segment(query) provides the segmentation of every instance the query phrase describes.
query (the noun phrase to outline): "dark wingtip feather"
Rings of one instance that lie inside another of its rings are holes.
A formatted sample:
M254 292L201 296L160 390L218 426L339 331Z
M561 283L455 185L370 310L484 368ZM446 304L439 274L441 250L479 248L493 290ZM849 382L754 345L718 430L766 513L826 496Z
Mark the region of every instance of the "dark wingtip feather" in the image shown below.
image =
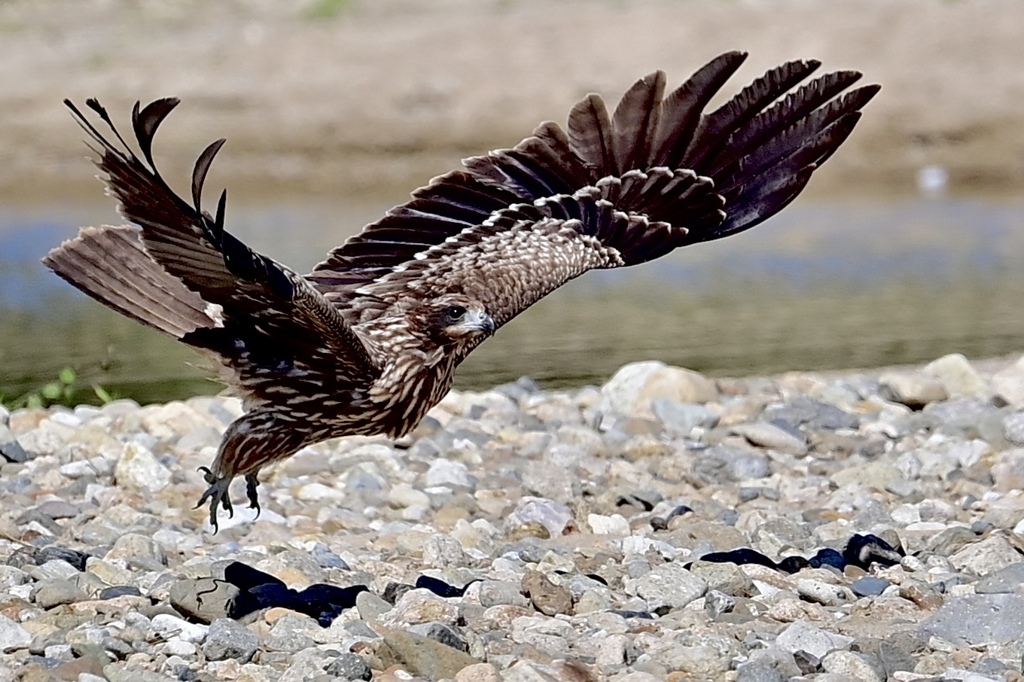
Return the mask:
M152 144L155 133L161 123L167 116L181 101L177 98L170 97L156 100L140 110L140 103L136 102L132 112L132 125L141 150L151 168L155 168L152 156Z
M226 142L226 138L221 138L207 146L197 159L193 170L192 183L192 194L194 206L198 214L201 213L201 199L202 191L205 180L213 161L217 154Z

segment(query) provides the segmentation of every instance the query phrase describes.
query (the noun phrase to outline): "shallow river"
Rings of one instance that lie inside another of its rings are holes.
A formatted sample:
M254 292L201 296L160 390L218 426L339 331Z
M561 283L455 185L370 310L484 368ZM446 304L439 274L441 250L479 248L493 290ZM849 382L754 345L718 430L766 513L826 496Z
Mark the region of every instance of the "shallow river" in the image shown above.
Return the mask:
M460 388L484 388L528 374L548 388L601 382L625 362L654 358L715 375L747 375L801 369L864 367L924 361L952 351L978 357L1024 351L1024 200L950 199L867 202L801 200L753 231L715 243L687 248L645 266L587 274L533 307L477 350L459 371ZM80 400L91 398L90 384L97 383L116 395L148 402L219 390L196 366L198 355L118 316L71 289L39 264L39 258L82 224L109 222L117 219L106 203L57 206L0 207L0 396L9 401L55 378L63 366L77 370ZM228 206L229 227L252 246L304 272L328 250L381 213L387 204L306 200L265 205L236 201Z

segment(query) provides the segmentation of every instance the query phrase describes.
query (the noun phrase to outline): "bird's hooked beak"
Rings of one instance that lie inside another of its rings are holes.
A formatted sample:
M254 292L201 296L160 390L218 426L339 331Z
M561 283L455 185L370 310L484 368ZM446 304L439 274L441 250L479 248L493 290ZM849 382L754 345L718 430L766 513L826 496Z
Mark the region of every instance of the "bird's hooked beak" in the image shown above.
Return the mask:
M492 334L496 331L496 324L493 318L485 312L481 311L470 311L465 320L465 324L478 330L488 336Z

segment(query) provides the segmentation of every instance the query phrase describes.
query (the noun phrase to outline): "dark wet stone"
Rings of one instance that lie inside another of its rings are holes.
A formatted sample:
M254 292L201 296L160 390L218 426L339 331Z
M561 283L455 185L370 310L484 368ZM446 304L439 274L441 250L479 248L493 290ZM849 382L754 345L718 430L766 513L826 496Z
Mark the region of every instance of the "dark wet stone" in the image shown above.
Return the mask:
M424 575L417 577L415 588L427 589L433 593L444 598L461 597L465 594L466 589L473 583L479 580L474 580L461 587L455 587L439 579Z
M41 565L52 560L62 560L73 566L80 571L84 571L85 567L86 561L90 554L70 549L57 546L50 546L40 549L35 553L34 560L37 565Z
M870 576L865 576L854 581L850 584L850 588L857 596L875 596L880 595L891 585L888 581Z
M654 615L652 613L645 611L640 611L621 609L611 609L609 612L616 614L626 619L638 618L648 620L653 619Z
M712 552L705 554L700 557L700 561L726 563L732 563L740 565L747 564L757 564L778 570L779 566L771 559L765 555L751 548L740 548L723 552Z
M97 598L101 600L108 600L123 596L143 596L139 588L133 585L122 585L105 588L98 593Z

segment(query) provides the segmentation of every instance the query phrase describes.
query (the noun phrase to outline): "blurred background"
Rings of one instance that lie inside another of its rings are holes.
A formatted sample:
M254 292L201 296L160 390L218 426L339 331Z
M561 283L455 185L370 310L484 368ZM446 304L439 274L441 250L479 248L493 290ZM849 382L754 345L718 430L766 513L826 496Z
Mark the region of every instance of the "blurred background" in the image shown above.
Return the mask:
M121 318L74 291L40 265L38 259L82 225L119 222L61 100L98 97L125 129L133 102L174 95L184 100L157 136L156 155L165 176L184 193L194 157L215 138L229 138L207 182L211 203L222 186L229 188L228 228L255 248L305 272L327 251L464 156L515 144L542 120L563 121L571 104L592 90L614 101L637 77L660 67L676 84L722 50L747 49L751 57L724 92L729 96L763 71L789 58L817 58L826 70L854 68L884 86L851 138L814 178L801 198L777 217L743 236L685 249L641 268L589 274L532 308L474 353L459 374L458 387L479 389L527 375L549 388L602 382L625 362L655 358L717 376L913 363L956 351L978 359L1024 350L1024 5L1017 0L444 0L316 0L282 3L271 0L3 0L0 8L0 400L15 405L45 388L75 402L112 395L149 402L217 391L188 349Z

